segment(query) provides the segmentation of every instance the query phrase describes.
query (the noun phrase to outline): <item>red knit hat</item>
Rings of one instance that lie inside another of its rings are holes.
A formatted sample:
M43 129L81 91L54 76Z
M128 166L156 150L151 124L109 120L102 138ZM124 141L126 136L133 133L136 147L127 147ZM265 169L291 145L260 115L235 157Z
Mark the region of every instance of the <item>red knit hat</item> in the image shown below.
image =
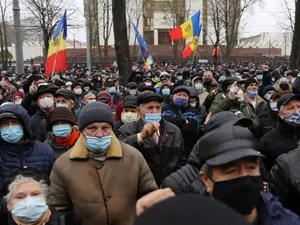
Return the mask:
M13 99L14 101L16 97L24 98L24 93L22 92L17 92L13 95Z
M101 91L100 93L99 91L98 98L100 100L104 99L102 100L106 99L104 100L109 100L110 102L111 99L110 94L106 91Z

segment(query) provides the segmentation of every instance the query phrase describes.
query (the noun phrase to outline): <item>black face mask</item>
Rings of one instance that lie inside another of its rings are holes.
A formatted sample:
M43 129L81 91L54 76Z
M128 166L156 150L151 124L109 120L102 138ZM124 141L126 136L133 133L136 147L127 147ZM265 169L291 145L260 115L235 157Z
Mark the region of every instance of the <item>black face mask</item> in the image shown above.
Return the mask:
M203 81L204 85L211 85L212 81L212 78L203 78Z
M214 182L214 187L212 195L214 199L218 200L229 206L236 211L243 215L249 215L252 211L258 204L260 196L260 192L262 189L262 181L261 176L245 176L239 177L234 179L222 181Z
M282 84L279 85L282 90L288 90L289 88L289 84L284 84L286 83Z

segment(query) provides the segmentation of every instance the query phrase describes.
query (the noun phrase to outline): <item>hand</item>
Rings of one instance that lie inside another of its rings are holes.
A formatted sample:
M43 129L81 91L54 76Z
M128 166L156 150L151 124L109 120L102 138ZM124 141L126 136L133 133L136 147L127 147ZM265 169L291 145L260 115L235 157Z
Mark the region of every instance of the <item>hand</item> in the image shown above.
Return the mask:
M172 197L175 197L175 193L169 188L164 188L166 189L160 189L152 192L146 195L137 201L136 208L136 212L137 216L141 215L141 214L154 205L164 200L168 199Z
M264 72L268 72L269 70L269 69L268 65L262 65L262 71Z
M155 133L159 131L160 124L156 122L150 122L152 123L145 124L141 132L140 133L141 137L143 140L150 137L153 137Z
M239 88L237 95L236 94L236 99L239 101L243 101L244 99L244 93L241 88L240 90Z
M240 88L236 85L235 86L235 82L231 87L229 91L229 95L228 93L229 98L233 100L237 98L236 97Z
M37 89L37 87L33 82L29 89L29 93L32 95L36 93Z
M132 68L132 71L136 71L137 70L137 66L135 64Z

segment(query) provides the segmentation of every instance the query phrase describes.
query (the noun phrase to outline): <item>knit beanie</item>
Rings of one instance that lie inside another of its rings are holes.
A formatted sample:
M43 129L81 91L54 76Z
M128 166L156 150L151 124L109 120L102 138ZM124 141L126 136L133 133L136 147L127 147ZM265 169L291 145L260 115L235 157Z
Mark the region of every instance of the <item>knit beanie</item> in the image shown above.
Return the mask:
M48 117L49 125L51 125L56 122L63 121L65 121L72 124L77 124L75 116L71 110L67 108L63 107L59 107L52 110Z
M258 81L257 80L253 78L250 78L246 80L245 85L245 91L249 85L253 83L259 84L258 83Z
M13 96L13 101L18 95L18 97L23 98L24 98L24 93L20 92L16 92Z
M109 123L113 128L114 126L113 116L111 108L107 105L107 104L99 102L92 102L85 106L82 110L79 117L79 130L81 131L87 126L90 124L97 122L104 122Z
M275 92L276 91L274 87L271 85L267 85L263 90L263 96L270 91L274 91Z

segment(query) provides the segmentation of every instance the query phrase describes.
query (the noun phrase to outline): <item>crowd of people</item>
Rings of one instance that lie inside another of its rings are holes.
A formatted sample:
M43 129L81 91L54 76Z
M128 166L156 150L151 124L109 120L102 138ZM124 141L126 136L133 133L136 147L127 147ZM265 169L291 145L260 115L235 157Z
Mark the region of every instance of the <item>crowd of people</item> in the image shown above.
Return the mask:
M118 75L117 66L103 70L78 70L64 71L47 78L40 70L27 70L25 75L19 75L11 71L1 71L0 92L0 225L113 225L202 224L300 225L300 208L297 203L300 198L300 165L300 76L298 71L291 71L286 67L270 68L268 64L257 65L250 64L199 65L195 68L175 65L156 65L146 70L135 64L126 81Z

